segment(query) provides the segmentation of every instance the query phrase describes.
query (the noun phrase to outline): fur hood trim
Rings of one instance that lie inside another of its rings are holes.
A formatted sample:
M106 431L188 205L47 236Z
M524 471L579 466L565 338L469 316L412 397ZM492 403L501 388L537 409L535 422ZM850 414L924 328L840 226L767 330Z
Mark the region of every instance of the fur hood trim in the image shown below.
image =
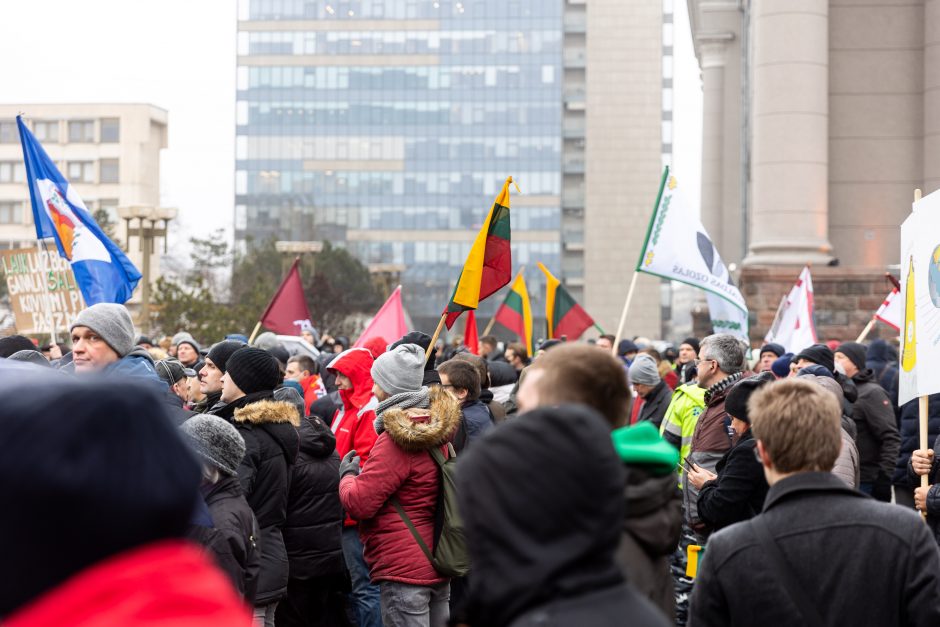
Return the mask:
M293 404L284 401L263 400L235 409L233 419L234 423L249 423L254 425L277 423L289 423L296 427L300 427L300 418L296 408Z
M408 452L419 452L432 449L447 442L456 429L461 419L460 403L442 388L435 387L430 390L430 408L411 408L407 409L393 408L386 410L382 416L386 432L399 447Z

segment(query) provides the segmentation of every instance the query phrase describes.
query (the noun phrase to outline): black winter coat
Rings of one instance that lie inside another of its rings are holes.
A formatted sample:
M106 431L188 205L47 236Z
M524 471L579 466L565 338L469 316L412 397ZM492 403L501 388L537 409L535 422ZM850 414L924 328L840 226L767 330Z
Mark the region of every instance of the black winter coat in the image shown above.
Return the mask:
M887 394L891 402L900 429L901 409L898 405L899 395L899 369L897 351L884 340L876 339L869 345L866 357L866 367L872 370L875 379Z
M659 429L671 400L673 391L664 381L660 381L660 383L651 390L649 394L645 397L637 418L637 422L644 421L649 421Z
M190 536L208 548L222 571L228 576L235 588L248 604L254 603L260 566L261 550L258 543L260 533L255 516L244 497L237 477L223 475L216 484L203 487L203 495L213 523L213 528L199 528Z
M301 580L345 572L341 540L344 516L338 493L339 479L339 456L335 449L335 436L322 420L316 417L308 417L301 420L299 431L300 441L300 452L291 470L291 479L287 507L287 519L282 531L290 565L290 578Z
M756 440L749 429L739 439L736 445L725 454L716 466L717 479L710 481L703 485L698 500L698 510L700 518L714 531L753 517L761 511L769 488L764 473L762 465L755 457Z
M778 481L769 491L761 517L812 603L817 608L826 625L929 626L940 623L940 555L927 527L912 510L876 501L852 489L830 473L800 473ZM710 538L694 586L689 614L689 627L776 625L805 625L755 534L751 519L718 532Z
M289 572L287 552L281 530L286 521L290 470L299 452L299 437L297 431L299 420L297 409L290 403L270 400L272 392L262 392L249 395L212 411L217 415L230 420L245 440L246 454L238 470L238 477L248 503L256 516L261 532L261 570L259 576L255 605L264 606L285 597Z
M857 428L856 442L859 454L860 470L860 482L865 483L875 482L881 472L890 479L894 474L901 441L898 431L892 406L885 392L875 381L871 370L867 369L851 377L858 390L858 399L854 402L852 417L855 421Z
M940 449L940 435L933 442L933 449L935 453L930 473L928 475L928 484L931 486L926 496L926 521L932 532L938 544L940 544L940 484L940 455L936 454ZM908 484L911 488L920 487L921 477L913 472L911 461L909 454L906 466L906 477ZM905 407L913 403L916 412L917 403L916 399L910 403L906 404ZM932 401L934 396L940 395L931 395L930 400Z
M914 450L920 449L919 414L919 405L918 400L914 399L905 404L901 410L901 423L900 430L901 444L892 481L895 485L914 488L920 485L920 477L914 477L912 481L907 474L910 466L911 454ZM935 442L940 436L940 394L933 394L928 397L928 442ZM935 451L937 445L933 444Z

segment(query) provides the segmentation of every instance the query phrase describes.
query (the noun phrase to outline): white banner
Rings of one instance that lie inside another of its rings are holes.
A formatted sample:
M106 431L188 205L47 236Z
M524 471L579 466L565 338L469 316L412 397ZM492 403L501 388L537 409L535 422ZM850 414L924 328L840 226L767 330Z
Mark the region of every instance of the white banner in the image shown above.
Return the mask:
M659 199L650 223L637 271L685 283L704 290L708 299L713 328L716 333L730 333L746 340L748 336L748 310L743 296L734 284L722 259L700 221L692 212L682 196L675 177L669 175L668 167L664 172Z
M902 300L899 289L895 288L887 295L882 304L876 312L875 317L879 320L892 327L899 332L903 321L903 311Z
M778 308L776 316L765 338L765 342L781 344L789 352L796 354L808 347L818 342L814 321L814 300L812 280L809 268L805 266L795 284L787 296L783 298Z

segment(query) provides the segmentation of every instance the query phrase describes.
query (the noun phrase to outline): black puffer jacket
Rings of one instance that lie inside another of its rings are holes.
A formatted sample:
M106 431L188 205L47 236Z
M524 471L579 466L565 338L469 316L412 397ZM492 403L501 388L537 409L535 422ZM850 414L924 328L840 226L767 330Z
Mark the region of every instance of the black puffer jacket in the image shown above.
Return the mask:
M213 523L213 528L197 527L189 536L209 549L222 571L229 577L235 588L248 604L254 603L260 567L261 550L259 544L259 530L256 519L243 494L237 477L223 476L216 484L202 487L203 495Z
M215 410L215 415L231 420L245 440L246 454L238 470L238 477L246 498L256 517L261 531L261 566L255 604L263 607L286 596L288 576L288 558L281 530L286 521L290 469L297 457L299 449L299 438L297 430L299 418L296 408L290 403L270 400L273 393L269 391L251 394Z
M876 338L868 348L866 356L866 367L872 370L875 379L885 391L891 401L900 429L901 409L898 405L899 395L899 368L897 351L884 340Z
M716 466L717 478L704 484L699 494L698 509L700 519L714 531L751 518L761 511L769 487L765 477L762 465L756 458L754 452L757 443L749 429L739 439L732 449L728 451Z
M300 452L292 469L287 508L287 519L282 531L289 559L291 579L305 579L344 572L345 567L341 542L343 523L343 512L339 497L339 457L335 449L335 436L322 420L316 417L308 417L301 420L299 431L300 439Z
M881 472L890 480L894 473L900 446L900 440L893 410L886 393L875 381L871 370L867 369L851 377L858 390L858 398L853 405L852 416L856 424L858 434L856 440L860 464L860 479L862 483L876 482Z
M674 472L661 476L656 476L639 467L627 465L627 481L624 493L626 508L621 539L616 558L630 584L660 608L667 617L674 618L675 612L674 588L670 568L670 558L679 543L682 524L681 497Z

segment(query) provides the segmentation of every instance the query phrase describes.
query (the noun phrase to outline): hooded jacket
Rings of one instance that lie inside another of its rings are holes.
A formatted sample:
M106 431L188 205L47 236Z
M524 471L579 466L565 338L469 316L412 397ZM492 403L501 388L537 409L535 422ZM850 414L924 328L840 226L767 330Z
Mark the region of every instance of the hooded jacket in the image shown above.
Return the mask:
M343 512L338 494L339 476L339 457L335 450L335 436L319 418L309 417L300 420L300 452L292 468L287 510L287 519L283 528L283 535L289 558L291 579L305 579L344 572L345 568L341 543Z
M702 521L714 531L744 520L751 518L761 511L769 487L767 483L762 465L755 456L756 441L749 429L739 437L737 442L722 458L716 466L717 478L704 484L699 494L697 505L699 515Z
M669 625L665 617L647 600L627 584L615 558L625 513L625 470L611 443L609 424L594 411L583 406L565 405L533 410L495 429L483 445L472 447L458 466L458 498L472 564L466 622L474 627L513 627L578 625L600 627L629 623L634 626Z
M858 448L860 467L860 479L862 483L871 483L876 481L881 474L890 479L894 473L901 442L896 423L892 405L885 392L875 381L871 369L865 369L851 378L858 390L858 397L853 406L852 417L856 423L857 431L856 443Z
M290 470L299 452L299 418L296 408L290 403L271 400L271 392L261 392L245 396L216 410L214 414L230 420L245 440L246 454L238 470L238 477L247 500L256 516L261 532L261 566L255 601L256 606L265 606L278 600L286 594L288 575L288 560L282 532L286 520Z
M436 509L439 492L439 468L428 452L433 448L443 446L460 421L460 404L441 388L432 388L429 393L430 409L392 407L380 415L384 429L377 439L369 461L358 476L347 475L340 480L340 498L349 515L360 521L360 534L364 547L364 557L369 566L372 582L389 581L426 586L446 581L432 566L390 501L396 498L429 548L433 547Z

